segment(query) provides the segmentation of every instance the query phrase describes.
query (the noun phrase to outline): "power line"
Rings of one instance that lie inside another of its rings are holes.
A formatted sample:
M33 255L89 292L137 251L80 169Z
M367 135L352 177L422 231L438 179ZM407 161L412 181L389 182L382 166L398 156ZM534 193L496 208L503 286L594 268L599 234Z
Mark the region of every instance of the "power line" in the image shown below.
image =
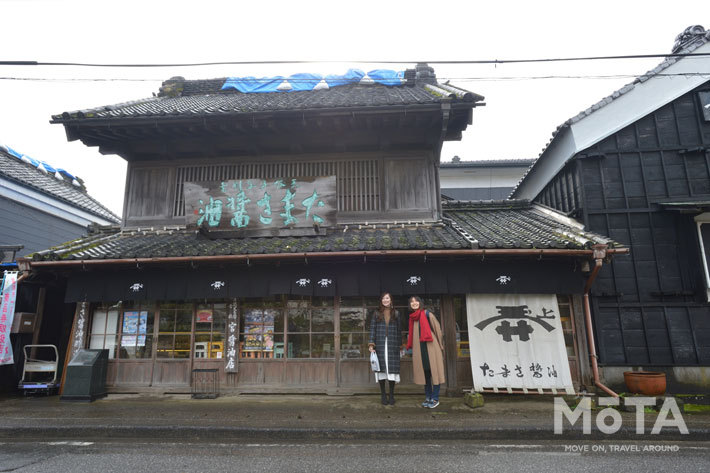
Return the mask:
M608 80L619 79L634 79L640 76L636 74L611 74L609 75L551 75L529 76L505 76L451 77L438 77L437 81L459 81L464 82L487 81L543 80L554 79ZM61 82L163 82L165 78L51 78L29 77L6 77L0 77L0 80L13 81ZM652 75L663 77L710 77L710 71L708 72L657 73ZM258 78L256 79L241 80L241 82L271 82L273 78ZM306 82L310 82L311 80L288 78L288 81L293 83ZM231 83L240 82L240 78L230 79Z
M373 60L316 60L312 61L300 60L237 61L223 61L192 63L92 63L70 62L47 62L27 60L0 60L0 66L60 66L83 67L134 68L185 67L194 67L228 65L256 65L297 64L336 64L341 63L364 64L411 64L422 63L444 65L467 64L504 64L527 63L562 62L607 60L632 59L665 58L674 58L710 56L710 53L677 54L671 53L649 54L575 57L551 58L509 59L461 60L429 60L409 61L395 60L391 61Z

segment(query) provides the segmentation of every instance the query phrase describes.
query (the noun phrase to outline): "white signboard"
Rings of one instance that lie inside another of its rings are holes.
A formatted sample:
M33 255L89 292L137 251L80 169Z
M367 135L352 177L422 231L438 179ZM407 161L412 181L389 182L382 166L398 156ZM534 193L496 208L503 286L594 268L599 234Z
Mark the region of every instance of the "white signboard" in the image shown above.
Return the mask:
M17 272L11 272L7 271L3 280L2 295L2 299L0 303L0 365L9 364L14 363L10 334L14 316L17 287Z
M510 391L514 389L531 390L563 390L570 394L574 394L556 295L494 294L475 295L469 294L467 298L467 311L471 362L475 392L487 389Z

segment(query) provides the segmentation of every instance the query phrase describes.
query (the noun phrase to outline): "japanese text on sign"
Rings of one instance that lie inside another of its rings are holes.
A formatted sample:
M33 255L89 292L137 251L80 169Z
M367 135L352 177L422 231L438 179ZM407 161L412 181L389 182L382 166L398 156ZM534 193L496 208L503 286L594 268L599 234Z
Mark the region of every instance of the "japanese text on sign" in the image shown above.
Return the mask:
M11 272L7 271L2 281L2 298L0 304L0 365L14 363L12 347L10 340L10 334L14 316L17 287L17 272Z
M559 307L555 295L537 294L469 294L467 298L467 318L470 329L469 336L471 365L475 390L480 391L490 389L495 390L529 389L573 392L573 388Z
M237 300L233 299L229 309L226 331L226 343L225 372L238 372L237 361L238 361L237 354L237 339L239 331L238 306Z
M299 177L279 179L249 179L203 182L186 182L184 188L187 221L208 230L233 230L270 229L327 226L334 223L337 204L335 175L324 177Z
M85 343L85 336L86 320L88 304L87 302L81 302L79 304L72 347L71 353L72 359L78 351L84 347Z

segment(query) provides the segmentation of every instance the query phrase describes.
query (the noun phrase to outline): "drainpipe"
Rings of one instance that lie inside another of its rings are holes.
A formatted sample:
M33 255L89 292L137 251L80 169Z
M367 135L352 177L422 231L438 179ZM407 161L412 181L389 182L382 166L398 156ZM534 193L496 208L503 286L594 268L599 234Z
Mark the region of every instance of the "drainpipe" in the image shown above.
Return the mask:
M596 386L608 394L614 397L619 397L619 395L606 386L600 381L596 350L593 333L589 297L591 287L601 268L607 252L607 245L601 244L593 246L593 257L595 261L595 266L587 280L584 291L583 300L584 298L584 308L585 322L589 347L589 353L591 361L594 381L595 386Z

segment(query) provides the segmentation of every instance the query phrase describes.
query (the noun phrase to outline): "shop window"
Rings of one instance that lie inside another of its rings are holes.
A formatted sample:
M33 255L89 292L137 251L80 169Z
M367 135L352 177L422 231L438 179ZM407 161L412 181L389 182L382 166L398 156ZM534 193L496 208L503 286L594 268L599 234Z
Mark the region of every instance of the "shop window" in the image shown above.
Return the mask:
M116 305L103 305L94 309L92 319L91 332L89 342L89 349L109 349L109 358L113 359L116 355L115 351L118 333L120 307L117 303Z
M192 334L193 304L189 303L171 303L161 304L158 328L157 355L158 358L166 358L181 359L190 357L191 338Z
M267 299L247 300L243 302L241 312L241 326L240 356L246 358L284 358L284 320L282 303L280 299Z
M225 323L227 318L228 304L223 302L221 303L201 304L197 305L195 316L195 328L194 357L197 359L220 359L224 357L224 349Z
M340 321L341 359L369 358L368 345L372 321L379 307L380 299L376 297L351 297L340 299ZM407 297L394 297L393 301L395 308L400 313L400 327L404 337L397 345L405 344L406 340L408 319Z
M468 331L466 304L466 300L465 296L455 296L453 299L453 304L454 318L456 325L456 334L457 356L459 358L469 358L470 356L469 336Z
M567 355L572 358L576 357L574 341L574 328L572 318L572 314L571 301L569 296L558 295L557 299L563 333Z
M333 299L316 297L310 298L304 297L299 299L288 299L287 307L288 328L286 346L286 357L291 358L335 358L334 333L334 316Z
M372 313L366 307L362 297L349 297L340 299L340 355L341 359L360 359L369 356L368 343L370 326Z
M121 332L120 343L119 358L130 359L152 358L152 354L155 312L155 306L151 303L127 303L120 306L121 310L121 319L120 328Z

